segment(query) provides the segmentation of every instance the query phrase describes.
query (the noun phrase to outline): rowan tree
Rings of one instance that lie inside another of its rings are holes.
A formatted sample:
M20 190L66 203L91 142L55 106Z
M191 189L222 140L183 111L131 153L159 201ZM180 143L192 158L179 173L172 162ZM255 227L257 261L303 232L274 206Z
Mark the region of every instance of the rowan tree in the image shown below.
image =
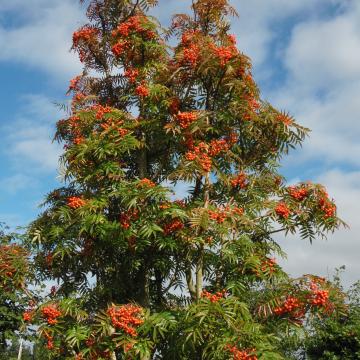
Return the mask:
M260 92L252 76L250 59L238 50L235 36L230 34L230 17L237 13L225 0L198 0L193 2L191 15L174 15L170 29L164 29L149 13L156 0L93 0L86 2L89 22L73 33L73 47L84 66L84 72L70 81L69 94L72 98L67 117L57 123L56 139L65 145L61 160L64 186L47 195L44 212L30 226L28 243L35 255L38 279L58 281L59 287L50 294L49 300L33 312L33 322L40 324L39 332L54 359L136 359L281 359L288 355L281 345L301 329L313 314L327 315L339 309L343 303L342 294L326 280L310 275L291 280L273 258L284 254L274 239L275 234L296 234L311 241L341 226L334 203L322 185L306 182L289 187L279 172L280 161L290 150L300 145L309 132L287 113L276 109L260 97ZM174 192L176 184L187 190Z

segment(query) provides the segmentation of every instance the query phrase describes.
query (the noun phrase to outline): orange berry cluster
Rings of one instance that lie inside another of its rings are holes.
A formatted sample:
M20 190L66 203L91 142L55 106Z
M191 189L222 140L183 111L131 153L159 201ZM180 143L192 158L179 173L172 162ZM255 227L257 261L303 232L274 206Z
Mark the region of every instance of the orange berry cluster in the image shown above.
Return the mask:
M186 160L191 161L197 161L201 167L205 172L210 172L212 165L212 161L208 154L209 148L209 146L203 142L200 142L198 146L194 146L192 151L188 151L185 155Z
M129 130L122 128L117 129L118 132L121 137L123 137L129 133Z
M183 50L182 59L182 63L190 65L192 68L196 67L200 57L200 49L198 45L194 44L190 44Z
M219 154L220 152L229 150L230 146L227 141L228 140L222 139L218 140L213 140L210 142L209 155L213 157Z
M282 315L287 313L291 313L300 308L301 308L302 305L299 299L295 297L291 296L287 297L282 306L278 307L274 309L274 313L277 315Z
M112 37L118 37L122 38L112 47L112 51L115 57L120 57L124 50L128 48L131 43L127 40L123 39L129 37L129 35L134 34L143 36L144 39L149 40L156 38L156 33L148 29L146 29L146 25L148 22L145 16L134 16L129 18L126 22L121 23L112 33Z
M46 320L49 325L53 325L57 324L58 320L57 319L62 315L55 304L51 304L53 305L49 305L42 308L41 312L43 316Z
M299 201L301 201L305 199L308 195L308 189L302 186L300 187L290 186L288 189L290 196Z
M244 209L236 207L231 208L228 206L224 207L226 208L219 209L216 211L208 210L208 212L210 219L214 220L219 224L223 223L226 219L228 217L232 215L233 214L241 216L244 212Z
M325 306L327 303L329 299L329 291L327 290L315 290L313 296L314 296L311 302L313 304L311 305L320 306Z
M140 97L145 97L149 96L150 92L147 86L143 84L141 84L137 86L135 90L136 94Z
M74 138L73 143L76 145L82 144L85 140L86 139L82 136L78 136Z
M278 216L282 218L288 218L290 214L290 210L285 203L281 202L280 203L279 202L275 208L275 211Z
M173 219L170 223L166 224L163 229L165 235L169 235L184 228L184 223L179 219Z
M69 91L78 91L79 89L78 84L79 86L79 83L82 78L82 76L80 75L70 80Z
M219 301L220 299L225 298L226 294L226 290L222 290L221 292L218 292L214 294L211 294L211 293L204 290L201 295L202 298L206 298L206 299L210 300L210 302L214 303Z
M258 360L257 356L252 354L256 351L255 349L247 350L240 350L235 346L231 346L229 343L226 347L227 350L231 353L232 353L233 357L234 360Z
M138 16L133 16L128 19L127 20L127 21L120 24L118 26L112 33L113 38L114 37L118 36L123 37L128 37L131 33L135 33L143 36L147 39L152 39L156 37L156 34L152 31L148 29L146 29L146 26L148 22L147 18L144 16L136 15Z
M15 264L14 265L14 260L18 259L23 256L24 257L27 255L24 249L17 245L11 244L13 245L4 245L0 246L0 277L5 276L6 279L0 279L0 285L2 281L4 284L7 280L6 278L12 278L19 270Z
M179 124L182 129L185 129L189 127L191 123L197 120L198 116L196 112L179 112L176 116L176 118Z
M182 53L182 63L186 65L186 64L191 66L193 68L196 66L199 60L200 56L200 50L199 46L194 43L193 44L194 36L200 31L194 30L190 30L183 33L181 43L184 49Z
M247 178L245 173L240 173L234 178L230 181L232 187L238 187L241 189L242 189L246 188L248 184L247 182Z
M277 259L272 258L271 259L267 259L262 262L261 267L261 271L263 272L268 271L271 275L271 273L275 272L275 266L277 265L276 260Z
M94 28L86 27L84 27L73 33L73 46L76 47L79 45L80 41L90 42L98 33L98 30Z
M99 104L92 106L92 111L93 109L96 113L96 119L101 120L103 118L104 114L112 112L114 110L111 107L107 106L103 106Z
M69 197L67 200L67 205L71 208L76 209L81 207L85 205L86 203L87 202L83 199L79 197L73 196L75 197Z
M150 180L146 178L144 178L139 181L138 186L142 187L144 187L142 186L151 188L156 186L156 184Z
M120 57L121 55L124 51L129 45L129 42L127 41L119 41L114 46L113 45L111 50L115 57Z
M134 209L130 210L121 214L120 217L120 222L121 226L123 229L127 229L130 227L131 221L136 221L138 218L139 213L137 209Z
M113 31L112 35L115 36L119 35L123 37L128 37L130 33L130 31L134 31L136 32L142 29L140 24L139 17L136 16L129 18L127 22L122 23L118 25L117 29Z
M326 192L323 192L323 193L318 202L318 204L322 212L324 212L324 217L327 218L333 217L336 213L336 205L332 203L328 197Z
M228 46L221 46L217 47L216 45L212 44L211 43L211 47L216 56L218 57L220 61L220 65L223 67L231 60L238 55L238 51L236 47L237 46L232 45Z
M129 68L125 70L124 75L127 79L128 78L130 83L135 83L137 78L139 75L139 70L131 68Z
M28 311L25 311L22 316L23 320L26 322L28 322L32 320L32 312Z
M318 285L314 282L313 281L310 285L310 288L312 292L310 303L315 306L322 307L324 307L327 303L328 305L329 297L329 291L327 290L322 290L318 289Z
M223 223L227 217L227 213L224 211L216 211L208 210L208 211L210 218L210 219L214 220L219 224Z
M114 327L122 330L129 335L134 337L138 335L137 334L136 328L144 322L139 316L142 314L142 308L131 304L129 304L122 306L118 307L114 305L110 307L107 311L111 319L111 321Z

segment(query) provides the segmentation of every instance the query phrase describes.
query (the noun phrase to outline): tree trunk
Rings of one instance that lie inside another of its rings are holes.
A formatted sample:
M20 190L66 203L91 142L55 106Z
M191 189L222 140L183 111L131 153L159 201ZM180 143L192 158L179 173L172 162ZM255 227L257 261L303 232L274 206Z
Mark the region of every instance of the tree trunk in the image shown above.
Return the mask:
M19 350L17 360L21 360L22 355L23 343L23 339L21 338L19 342Z
M199 250L199 257L196 264L196 298L198 301L201 297L202 292L203 288L203 261L204 253L203 255L204 250L202 245Z

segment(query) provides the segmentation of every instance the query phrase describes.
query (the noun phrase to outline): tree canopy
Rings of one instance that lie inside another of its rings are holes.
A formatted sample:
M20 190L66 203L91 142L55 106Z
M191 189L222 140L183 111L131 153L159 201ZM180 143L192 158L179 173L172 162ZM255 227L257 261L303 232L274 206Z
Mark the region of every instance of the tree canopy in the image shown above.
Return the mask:
M300 146L309 132L285 111L278 110L262 98L252 75L251 61L238 48L228 20L237 13L226 0L198 0L193 2L190 14L173 15L171 26L165 30L149 12L157 2L153 0L86 0L88 23L73 33L73 48L83 64L83 73L71 80L68 94L72 96L65 119L58 121L55 139L65 146L60 165L65 185L47 195L42 214L29 226L26 247L33 255L33 265L37 281L57 281L58 285L43 302L28 308L23 321L38 325L39 333L52 359L291 359L290 344L305 335L307 322L314 316L325 317L345 311L343 295L339 288L322 278L310 274L293 280L277 264L275 256L285 256L274 237L279 234L297 234L303 239L311 241L337 229L343 222L337 217L336 206L322 185L306 181L289 187L280 171L280 161L293 149Z

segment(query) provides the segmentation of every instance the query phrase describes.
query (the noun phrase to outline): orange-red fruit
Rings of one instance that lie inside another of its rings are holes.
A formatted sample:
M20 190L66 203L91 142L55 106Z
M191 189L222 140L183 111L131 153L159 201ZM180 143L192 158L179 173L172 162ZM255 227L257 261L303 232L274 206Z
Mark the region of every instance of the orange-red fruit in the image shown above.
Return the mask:
M275 211L278 216L286 219L287 218L288 218L290 214L290 210L285 203L281 202L276 206Z
M107 312L109 314L112 324L116 328L121 329L127 334L133 337L137 336L136 328L141 325L144 321L140 317L142 313L142 308L131 304L129 304L118 307L114 305L109 308Z
M150 187L151 188L156 186L156 184L150 180L146 178L144 178L140 180L138 184L140 186Z
M150 92L147 86L146 86L142 84L138 86L137 86L135 90L136 94L140 97L145 97L149 96Z
M179 124L182 129L185 129L189 127L192 122L196 121L198 116L197 113L193 112L179 112L176 117Z
M50 304L52 305L48 305L42 308L41 312L44 318L45 318L49 325L53 325L57 324L58 320L57 320L62 314L58 309L56 305L54 304Z
M67 205L71 208L76 209L81 207L85 205L86 203L87 202L83 199L79 197L73 196L75 197L69 197L67 200Z
M28 312L24 312L23 315L23 320L26 322L31 321L32 317L32 313Z

